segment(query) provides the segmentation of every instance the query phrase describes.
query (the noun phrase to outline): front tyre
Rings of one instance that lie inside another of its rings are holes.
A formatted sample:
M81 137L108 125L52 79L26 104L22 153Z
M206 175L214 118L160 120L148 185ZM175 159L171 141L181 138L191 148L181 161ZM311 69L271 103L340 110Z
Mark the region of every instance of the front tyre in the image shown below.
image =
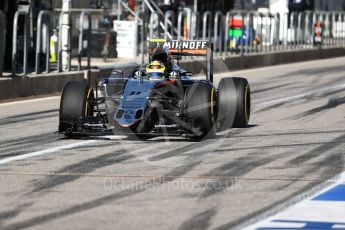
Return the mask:
M250 93L250 87L248 81L244 78L233 77L235 78L223 78L220 82L218 88L218 119L217 117L219 131L225 130L229 128L243 128L248 126L250 115L251 102Z
M193 128L199 132L190 139L198 141L205 137L214 135L214 122L215 100L216 98L214 86L210 84L205 82L198 82L200 83L195 83L189 86L186 90L185 104L185 108L186 114L189 120L191 120Z
M93 116L94 111L93 102L94 94L93 90L90 86L86 81L81 82L79 81L72 81L67 83L64 87L61 97L60 105L59 124L59 132L63 133L67 136L70 136L73 130L73 119L83 117L89 116Z

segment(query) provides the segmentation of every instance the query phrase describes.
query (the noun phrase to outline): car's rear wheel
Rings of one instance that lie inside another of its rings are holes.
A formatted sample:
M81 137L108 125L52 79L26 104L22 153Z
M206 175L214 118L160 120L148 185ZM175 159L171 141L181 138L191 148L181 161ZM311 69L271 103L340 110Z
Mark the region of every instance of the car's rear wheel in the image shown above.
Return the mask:
M61 98L60 105L59 132L63 132L68 136L72 134L68 131L71 131L73 119L78 117L93 116L94 110L92 99L94 98L94 94L93 90L90 86L86 81L81 82L77 81L72 81L67 83L64 87Z
M213 136L215 132L214 131L214 121L215 101L216 97L215 96L215 92L214 88L211 84L204 82L198 82L200 83L195 83L191 85L186 89L185 104L185 109L187 116L192 122L193 129L196 129L197 132L196 135L192 135L191 139L196 140L200 140L207 136Z
M219 131L225 130L229 128L243 128L248 126L250 115L250 108L251 104L250 93L250 87L248 81L244 78L233 77L235 78L223 78L220 82L218 88L218 111L217 122Z

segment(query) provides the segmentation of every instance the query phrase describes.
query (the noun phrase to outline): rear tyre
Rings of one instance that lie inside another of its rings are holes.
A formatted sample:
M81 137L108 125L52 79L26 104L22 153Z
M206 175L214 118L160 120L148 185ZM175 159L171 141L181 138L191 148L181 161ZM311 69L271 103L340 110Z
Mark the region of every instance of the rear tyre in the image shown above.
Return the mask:
M185 109L187 117L192 121L193 128L194 128L200 131L198 135L194 135L190 139L198 141L206 137L211 137L215 134L214 125L215 98L215 91L214 87L210 84L205 82L198 82L200 83L195 83L189 86L186 90L185 105Z
M71 136L72 132L72 124L73 118L89 116L93 116L94 110L92 99L94 98L94 94L93 90L90 86L86 81L81 82L77 81L71 81L66 84L63 90L60 103L60 111L59 128L59 132L63 132L67 136Z
M218 88L218 115L217 120L219 131L223 131L229 128L243 128L248 126L250 115L250 106L251 101L250 96L250 89L248 81L244 78L239 78L235 77L233 78L223 78L220 82Z

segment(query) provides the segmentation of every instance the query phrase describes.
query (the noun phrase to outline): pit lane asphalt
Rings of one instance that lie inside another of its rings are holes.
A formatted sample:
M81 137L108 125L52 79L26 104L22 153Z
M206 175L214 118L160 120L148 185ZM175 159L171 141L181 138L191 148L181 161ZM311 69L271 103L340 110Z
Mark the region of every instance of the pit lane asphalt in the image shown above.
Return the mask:
M217 134L217 138L194 143L173 137L168 143L162 138L156 138L145 142L129 140L120 136L105 138L93 138L70 140L56 134L58 118L59 97L0 104L0 204L0 229L227 229L235 227L320 184L344 170L345 144L345 58L330 59L226 73L215 75L216 81L225 76L242 76L249 80L252 92L252 112L249 129L234 129ZM22 155L26 159L18 160Z

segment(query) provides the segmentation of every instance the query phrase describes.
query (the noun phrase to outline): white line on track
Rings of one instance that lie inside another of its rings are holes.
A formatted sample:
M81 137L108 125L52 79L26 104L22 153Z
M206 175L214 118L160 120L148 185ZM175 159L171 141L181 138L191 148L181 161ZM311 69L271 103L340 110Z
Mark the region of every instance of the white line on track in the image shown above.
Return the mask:
M50 97L40 98L24 100L10 102L0 103L0 107L3 107L12 105L21 104L25 104L35 102L47 101L52 100L60 99L60 96L52 96Z
M57 147L55 147L43 150L25 154L17 156L10 157L0 160L0 165L3 165L14 161L23 160L25 159L43 155L52 153L57 152L63 150L71 149L82 146L88 145L92 143L96 142L96 140L86 140L88 141L84 141L70 144Z
M301 62L290 63L274 65L270 66L266 66L254 68L246 69L233 70L229 69L228 72L222 73L216 73L215 76L224 77L226 77L230 75L247 74L252 73L256 73L259 71L269 71L274 70L272 71L277 71L281 69L285 70L288 67L292 67L289 69L296 69L300 67L310 67L308 68L318 67L319 64L323 64L327 63L327 65L332 66L336 66L343 63L344 59L344 57L337 57L335 58L313 60L312 60ZM247 77L250 79L250 76Z
M128 137L125 135L105 135L107 136L102 136L103 138L111 140L118 140L125 139Z
M323 93L327 93L336 91L341 89L345 89L345 82L344 84L331 86L330 87L326 87L300 94L284 97L276 99L268 100L260 102L255 103L254 108L254 110L257 110L262 109L267 107L285 102L291 101L293 100L300 99L305 97Z

